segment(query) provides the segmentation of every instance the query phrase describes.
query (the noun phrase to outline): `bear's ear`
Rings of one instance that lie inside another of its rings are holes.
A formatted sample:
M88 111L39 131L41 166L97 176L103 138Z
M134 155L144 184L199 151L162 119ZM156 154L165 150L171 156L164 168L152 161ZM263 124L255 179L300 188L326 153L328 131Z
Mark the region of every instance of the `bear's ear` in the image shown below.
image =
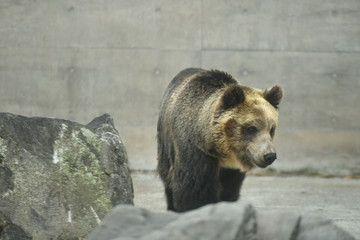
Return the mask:
M264 90L263 95L266 100L277 109L278 109L278 105L279 105L283 96L283 89L277 85L271 88L268 88Z
M217 109L219 110L217 111L222 111L227 110L236 106L242 103L245 99L245 95L242 89L238 85L234 85L229 87L224 91L219 104Z

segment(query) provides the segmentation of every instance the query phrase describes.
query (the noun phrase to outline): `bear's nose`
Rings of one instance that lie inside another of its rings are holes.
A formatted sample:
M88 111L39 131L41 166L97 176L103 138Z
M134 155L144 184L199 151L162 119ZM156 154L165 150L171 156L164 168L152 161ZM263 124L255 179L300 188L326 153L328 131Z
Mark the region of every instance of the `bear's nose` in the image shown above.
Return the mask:
M268 165L272 164L277 157L276 153L269 153L264 155L264 159L265 163L269 164Z

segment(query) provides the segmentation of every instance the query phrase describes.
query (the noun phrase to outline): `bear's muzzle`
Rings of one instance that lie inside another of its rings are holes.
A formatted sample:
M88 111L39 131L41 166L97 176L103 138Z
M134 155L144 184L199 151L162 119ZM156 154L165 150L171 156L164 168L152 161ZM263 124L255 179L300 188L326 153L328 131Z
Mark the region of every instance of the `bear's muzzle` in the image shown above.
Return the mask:
M276 153L267 153L269 154L265 154L264 157L264 162L268 165L272 164L276 159L277 157Z

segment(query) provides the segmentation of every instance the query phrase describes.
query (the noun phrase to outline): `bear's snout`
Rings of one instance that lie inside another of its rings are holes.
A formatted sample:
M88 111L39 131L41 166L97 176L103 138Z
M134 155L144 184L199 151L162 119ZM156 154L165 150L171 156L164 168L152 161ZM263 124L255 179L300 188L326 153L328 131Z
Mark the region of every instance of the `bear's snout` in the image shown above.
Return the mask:
M265 154L264 157L264 162L269 165L273 163L276 159L277 157L276 153L267 153L269 154Z

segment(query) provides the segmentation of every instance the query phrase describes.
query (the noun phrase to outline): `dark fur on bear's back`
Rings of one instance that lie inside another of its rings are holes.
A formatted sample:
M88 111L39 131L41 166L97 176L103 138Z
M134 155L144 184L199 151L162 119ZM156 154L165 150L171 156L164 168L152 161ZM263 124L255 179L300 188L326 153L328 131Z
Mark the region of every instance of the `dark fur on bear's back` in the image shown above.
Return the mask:
M204 130L208 127L199 125L199 119L206 116L200 116L201 109L206 104L210 97L221 89L237 83L231 76L223 72L217 71L208 71L201 69L192 68L184 70L177 75L168 86L161 103L158 124L158 172L164 184L167 199L168 209L179 212L197 208L204 205L221 201L236 201L239 196L239 190L246 174L236 169L219 169L219 166L216 149L209 145L203 140Z

